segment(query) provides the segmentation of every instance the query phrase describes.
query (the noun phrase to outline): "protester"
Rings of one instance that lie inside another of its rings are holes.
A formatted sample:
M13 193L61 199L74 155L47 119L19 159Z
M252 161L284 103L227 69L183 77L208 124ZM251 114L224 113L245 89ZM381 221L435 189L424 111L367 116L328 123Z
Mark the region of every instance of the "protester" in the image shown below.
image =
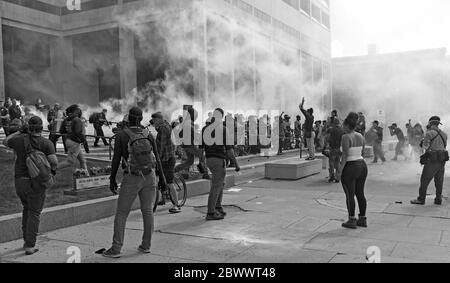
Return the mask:
M112 172L110 178L110 189L115 194L119 194L119 196L114 224L114 231L112 247L103 253L103 256L110 258L120 258L124 240L127 219L130 213L133 203L139 195L140 205L143 218L144 227L143 240L137 251L147 254L150 252L152 236L154 229L154 222L153 207L156 191L156 178L155 169L157 165L156 159L158 155L155 150L156 144L154 139L150 132L142 127L143 113L141 109L134 107L129 112L129 128L121 131L117 134L114 150L114 155L112 163ZM122 158L126 159L129 173L124 175L119 193L116 179Z
M411 201L412 204L419 205L425 205L428 187L431 181L434 179L436 188L436 197L434 203L437 205L442 205L442 197L446 162L449 161L449 155L446 149L448 140L447 134L440 129L441 121L440 117L434 116L429 119L429 129L426 134L424 139L423 146L426 151L424 155L421 158L421 162L424 166L421 179L418 199Z
M355 131L359 133L365 137L366 131L366 120L364 114L361 112L358 113L358 118L357 125Z
M395 155L393 159L392 160L397 162L399 154L400 155L404 155L404 152L406 140L403 131L397 126L398 125L394 123L393 125L389 127L391 136L396 136L398 140L395 151ZM407 158L409 157L405 156L406 159L409 159Z
M159 112L152 115L152 120L155 127L158 133L156 139L157 151L159 155L161 162L162 168L170 194L174 203L172 207L169 211L170 213L175 214L181 212L181 209L178 205L178 194L175 188L174 183L174 170L176 162L175 153L175 146L172 139L172 129L169 123L163 119L163 115ZM159 186L165 185L160 181Z
M365 184L368 174L368 169L363 156L365 145L365 140L363 136L355 131L358 121L358 114L354 113L350 113L344 122L344 126L345 134L342 138L342 157L337 176L337 180L341 180L346 197L347 207L349 216L349 220L341 226L345 228L354 229L358 227L367 227L367 220L366 215L367 203L364 192L365 188ZM355 216L356 205L355 201L355 195L358 201L359 211L359 220Z
M284 149L287 150L292 150L292 133L291 122L291 118L289 115L285 115L284 118L284 130L285 134Z
M49 139L54 145L56 150L57 146L57 143L61 135L59 134L58 133L65 118L66 118L64 112L61 107L59 103L56 103L52 109L48 112L47 117L48 125L48 129L50 132Z
M342 154L341 149L341 141L344 134L344 131L340 125L340 121L336 118L333 118L330 122L330 126L327 131L327 137L326 142L330 150L329 153L329 183L337 183L339 182L336 176L338 171L341 155Z
M235 165L235 171L240 172L240 167L234 155L232 144L227 144L227 131L223 124L224 111L219 108L214 111L211 125L203 129L203 147L205 151L208 168L210 169L212 174L210 194L208 200L208 212L205 220L223 220L227 214L224 210L222 205L224 185L225 184L226 172L225 160L227 156Z
M183 119L182 130L179 134L183 141L182 144L182 148L187 157L187 159L181 164L175 167L175 173L182 171L189 171L190 168L194 163L196 156L199 160L199 165L197 166L204 179L210 179L208 172L208 168L206 164L206 161L203 149L195 142L195 124L194 124L198 114L194 108L190 107L187 111L188 119ZM187 132L185 138L184 128L187 127L190 131L190 138L188 141Z
M39 251L36 247L36 238L39 230L40 216L44 206L46 196L46 192L50 187L52 183L50 180L56 175L56 170L58 163L54 147L50 141L42 137L43 123L40 117L32 117L29 121L28 125L28 130L19 131L11 135L4 140L3 144L8 147L14 150L16 155L15 168L15 182L16 192L21 201L23 207L22 222L22 228L24 243L24 248L26 255L31 255ZM32 150L45 156L49 166L49 171L47 176L40 175L36 178L30 177L29 169L27 165L27 159Z
M306 119L304 125L305 125L305 129L304 134L307 145L309 156L306 160L315 160L315 143L314 145L315 138L315 134L313 130L314 120L314 110L311 108L307 110L304 109L305 99L304 97L300 105L300 109Z
M2 127L6 137L7 136L9 135L9 119L8 106L6 101L5 104L0 106L0 130Z
M299 115L297 115L296 120L294 124L295 145L295 148L298 149L301 147L302 126L301 120L301 116Z
M105 137L103 130L103 126L110 126L110 124L106 118L107 113L107 109L103 109L103 111L99 113L95 113L89 118L89 122L93 124L95 130L95 134L96 138L95 137L94 147L99 147L98 143L99 143L100 139L102 139L103 143L105 146L109 146L109 144Z
M12 121L16 119L22 119L22 111L19 105L18 104L16 99L12 99L11 101L11 105L8 109L9 117L10 117L10 121Z
M81 148L82 144L86 144L86 138L84 133L84 129L83 122L81 119L82 115L82 111L78 105L71 105L66 111L67 117L62 124L60 131L61 134L66 136L65 144L68 152L67 159L59 164L58 169L72 168L72 172L75 172L77 169L77 161L79 161L81 167L86 175L89 176L86 158Z
M373 145L373 149L374 159L372 163L376 164L377 163L379 158L381 159L382 163L386 162L386 158L385 158L383 149L382 145L383 139L383 130L384 129L379 126L379 121L374 121L372 125L372 128L369 130L368 135L373 137L369 139L371 140Z

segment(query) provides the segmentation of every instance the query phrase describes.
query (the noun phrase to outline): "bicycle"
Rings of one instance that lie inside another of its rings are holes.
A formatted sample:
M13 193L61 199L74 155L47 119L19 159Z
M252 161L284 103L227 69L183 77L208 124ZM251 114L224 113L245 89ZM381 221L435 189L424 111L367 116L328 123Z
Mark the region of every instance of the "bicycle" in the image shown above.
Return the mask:
M169 201L174 205L179 207L183 207L186 203L187 197L187 187L184 177L179 173L175 173L174 180L173 184L178 195L178 204L174 202L172 195L168 186L163 184L159 184L157 189L153 211L156 212L158 206L163 206Z

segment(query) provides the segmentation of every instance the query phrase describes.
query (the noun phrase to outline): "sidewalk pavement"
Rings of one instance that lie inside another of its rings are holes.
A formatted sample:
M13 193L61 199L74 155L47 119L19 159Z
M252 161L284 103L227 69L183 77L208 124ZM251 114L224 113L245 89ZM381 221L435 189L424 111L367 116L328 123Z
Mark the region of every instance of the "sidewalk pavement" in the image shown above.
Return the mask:
M153 240L152 254L147 255L139 254L136 249L142 236L142 219L139 212L131 213L127 226L126 239L122 258L117 260L107 259L95 254L100 248L109 248L112 236L113 218L43 234L39 238L38 244L41 251L33 256L23 256L21 240L0 245L0 262L67 262L67 248L73 246L80 247L82 262L143 262L147 263L188 262L240 263L277 262L312 262L327 263L350 262L365 263L367 249L374 245L381 249L381 262L450 262L450 203L445 202L443 206L434 206L431 195L426 206L413 206L408 202L417 197L420 166L402 161L369 166L370 174L366 190L369 207L369 229L347 230L341 228L341 223L346 220L345 197L340 185L326 183L326 172L303 180L295 181L271 181L263 179L242 184L226 192L224 199L228 215L224 221L208 222L204 220L206 209L207 195L190 199L180 215L169 215L166 208L159 210L156 215L156 229ZM450 175L446 174L446 183L450 182ZM435 191L430 185L430 194Z

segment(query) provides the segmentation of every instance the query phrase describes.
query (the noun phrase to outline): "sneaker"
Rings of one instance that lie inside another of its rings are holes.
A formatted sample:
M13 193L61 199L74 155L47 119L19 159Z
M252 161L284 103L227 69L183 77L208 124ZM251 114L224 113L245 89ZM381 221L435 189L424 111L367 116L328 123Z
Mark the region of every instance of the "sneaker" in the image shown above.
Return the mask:
M221 215L225 217L226 215L227 217L227 214L224 210L223 208L216 208L216 211Z
M436 200L435 198L434 204L437 205L442 205L442 199L437 198Z
M151 252L150 248L148 249L143 248L143 247L142 245L138 247L138 251L145 254L150 254Z
M349 219L349 221L346 221L348 222L342 224L343 229L344 228L353 229L357 229L357 220L355 219Z
M412 200L411 203L411 204L416 205L425 205L425 201L424 201L417 199L416 200Z
M217 212L215 213L211 213L213 214L208 213L206 217L207 222L208 221L212 221L223 220L224 218L225 217Z
M335 179L334 177L330 177L328 180L328 183L332 183L336 180Z
M34 247L30 248L26 247L24 247L25 251L25 254L29 256L30 255L32 255L38 252L40 250Z
M359 227L366 228L368 227L367 222L367 218L365 217L360 216L357 222L357 226Z
M175 206L173 207L168 211L172 214L176 214L181 212L181 208L177 206Z
M121 257L121 253L119 252L114 251L113 248L110 248L110 249L106 251L102 254L103 256L108 258L112 258L116 259Z

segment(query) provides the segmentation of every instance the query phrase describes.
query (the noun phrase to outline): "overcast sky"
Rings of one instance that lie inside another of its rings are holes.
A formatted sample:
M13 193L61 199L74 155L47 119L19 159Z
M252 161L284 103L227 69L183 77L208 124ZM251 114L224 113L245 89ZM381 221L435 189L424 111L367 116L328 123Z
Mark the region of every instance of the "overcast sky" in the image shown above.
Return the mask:
M332 52L334 57L358 55L367 54L367 46L372 43L378 43L381 53L431 48L446 47L450 52L450 0L331 0L332 34Z

